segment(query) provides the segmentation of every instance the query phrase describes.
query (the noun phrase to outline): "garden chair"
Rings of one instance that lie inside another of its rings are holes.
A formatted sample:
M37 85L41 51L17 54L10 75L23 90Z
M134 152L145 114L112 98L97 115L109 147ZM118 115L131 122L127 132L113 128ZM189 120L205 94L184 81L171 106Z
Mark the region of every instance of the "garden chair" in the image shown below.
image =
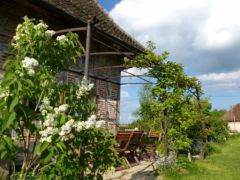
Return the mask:
M126 162L129 167L131 167L131 166L127 158L129 153L131 152L128 149L128 147L132 138L133 135L133 131L121 131L117 132L116 138L117 146L115 148L121 158L122 156L123 158Z
M130 158L135 160L138 165L139 163L139 158L141 153L140 153L142 150L142 141L144 134L144 132L142 131L132 131L133 133L133 135L129 144L128 149L130 152ZM139 154L138 152L139 149Z
M157 148L157 144L161 139L161 133L159 132L157 132L152 129L151 128L146 136L145 135L143 142L144 140L143 147L143 153L145 153L151 161L152 160L156 160L157 158L156 150Z

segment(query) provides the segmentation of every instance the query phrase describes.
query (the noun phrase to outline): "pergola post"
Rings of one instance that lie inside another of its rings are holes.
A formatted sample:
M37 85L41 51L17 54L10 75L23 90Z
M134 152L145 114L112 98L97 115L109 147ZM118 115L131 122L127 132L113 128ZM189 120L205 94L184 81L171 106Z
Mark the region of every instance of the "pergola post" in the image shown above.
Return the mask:
M86 40L85 56L85 64L84 73L84 77L87 81L89 73L89 68L90 52L91 36L91 20L88 20L87 25Z

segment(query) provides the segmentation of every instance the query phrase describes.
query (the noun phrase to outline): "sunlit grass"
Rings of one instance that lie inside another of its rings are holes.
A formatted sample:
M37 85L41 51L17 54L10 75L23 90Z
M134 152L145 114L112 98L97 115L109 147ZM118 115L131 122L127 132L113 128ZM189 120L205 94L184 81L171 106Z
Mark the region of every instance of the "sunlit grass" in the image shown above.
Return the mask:
M168 179L195 180L240 180L240 136L236 136L229 139L226 143L220 145L216 145L222 150L218 153L216 153L211 155L204 160L202 161L199 160L194 162L192 167L189 169L184 169L178 173L174 173L169 176L171 177L167 177L164 179Z

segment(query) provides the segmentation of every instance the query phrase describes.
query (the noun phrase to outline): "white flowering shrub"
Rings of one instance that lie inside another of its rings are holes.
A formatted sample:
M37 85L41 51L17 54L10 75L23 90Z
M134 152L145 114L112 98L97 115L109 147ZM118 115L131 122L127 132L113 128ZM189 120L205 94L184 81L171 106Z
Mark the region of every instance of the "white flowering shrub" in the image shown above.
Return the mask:
M23 154L23 159L21 171L12 173L11 178L16 179L92 179L96 178L101 179L103 173L119 162L117 155L113 147L113 140L110 134L103 132L98 128L105 122L96 120L95 110L95 106L91 101L91 96L94 85L84 79L78 84L66 84L57 82L56 77L63 71L68 69L69 65L76 62L83 50L79 42L76 34L70 33L64 35L56 36L55 31L49 30L47 25L42 20L37 24L32 20L25 17L24 22L17 27L16 34L13 38L7 61L4 65L6 71L0 86L0 159L10 159L14 170L15 168L16 158L18 154Z

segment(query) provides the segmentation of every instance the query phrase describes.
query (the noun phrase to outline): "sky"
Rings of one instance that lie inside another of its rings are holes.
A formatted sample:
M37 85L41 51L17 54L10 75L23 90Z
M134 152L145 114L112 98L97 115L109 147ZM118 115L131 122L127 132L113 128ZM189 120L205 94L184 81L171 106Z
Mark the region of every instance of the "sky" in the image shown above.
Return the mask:
M200 79L206 97L210 98L213 109L227 109L240 101L240 30L240 0L183 0L185 1L174 0L99 0L99 2L109 13L109 14L117 24L131 35L137 40L144 45L150 40L156 44L156 52L159 53L166 51L170 52L170 56L169 60L183 64L185 68L185 72L190 76L195 76ZM136 119L132 114L139 106L138 96L141 85L127 85L121 87L120 123L129 123ZM122 82L138 81L133 79L122 79ZM129 70L135 73L143 73L136 69Z

